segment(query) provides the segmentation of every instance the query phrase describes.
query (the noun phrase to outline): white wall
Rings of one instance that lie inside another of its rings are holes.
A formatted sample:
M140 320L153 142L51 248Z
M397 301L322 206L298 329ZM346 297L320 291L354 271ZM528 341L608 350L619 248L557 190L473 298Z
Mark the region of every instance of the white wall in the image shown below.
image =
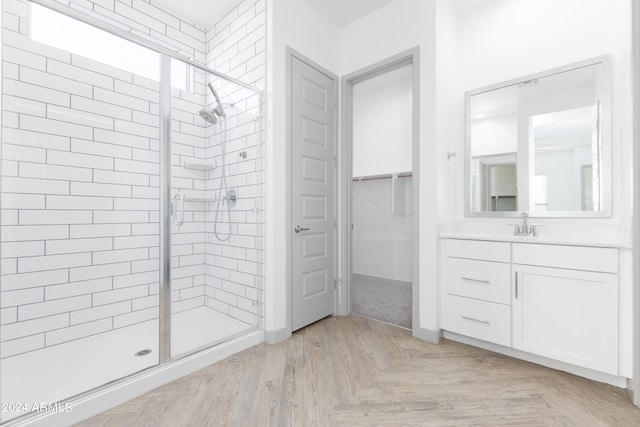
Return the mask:
M419 219L418 250L413 259L419 259L417 267L419 271L419 322L413 327L419 329L434 330L438 329L438 304L436 279L437 253L437 215L434 206L436 198L436 180L437 156L435 140L436 136L435 33L435 3L418 0L396 0L340 30L339 69L341 75L346 75L380 61L416 47L420 47L419 75L420 147L419 157L413 159L419 163L419 176L414 178L414 185L419 184L419 200L415 201L419 206L420 215Z
M413 218L409 215L392 215L391 178L382 180L354 181L352 189L353 215L353 253L352 270L354 274L358 274L407 282L412 282L412 231L411 223ZM407 198L411 198L411 178L400 178L402 182L399 189L404 191Z
M564 0L560 2L552 0L493 0L460 15L459 28L460 70L462 89L468 90L484 86L614 51L618 55L622 53L619 44L622 36L628 36L629 29L623 30L621 26L631 24L624 18L630 16L629 2L625 0Z
M436 68L437 78L436 92L437 100L436 119L437 147L436 151L437 187L436 207L438 214L438 222L442 224L454 221L456 216L456 200L455 193L451 188L457 188L457 183L463 183L463 177L458 175L457 165L464 163L464 153L458 146L458 142L464 136L464 126L460 112L464 107L462 98L457 95L459 82L458 22L456 13L450 0L436 0ZM454 156L446 155L455 152Z
M405 66L354 85L352 97L353 155L352 161L354 177L412 171L412 73L411 66Z
M265 326L267 335L287 330L286 281L288 273L288 261L282 255L287 253L287 241L282 237L291 234L286 228L289 214L287 200L288 155L286 151L286 104L283 96L286 92L286 45L291 47L337 75L345 75L420 45L420 156L417 160L420 164L420 218L419 253L413 254L420 257L420 316L419 327L433 330L437 329L437 291L436 280L437 238L436 211L433 207L436 198L435 87L435 4L418 0L398 0L339 30L304 1L282 0L267 2L269 31L268 44L267 72L271 77L267 81L267 270ZM345 265L340 265L340 272L345 271ZM343 225L346 218L339 218Z
M412 171L412 66L405 66L353 85L352 98L353 142L352 171L354 177ZM353 227L352 268L353 273L408 282L412 282L412 248L411 217L392 215L392 179L352 182ZM402 182L410 182L411 178L402 178ZM406 195L411 200L411 191Z
M267 57L266 108L267 112L266 125L266 157L267 161L266 176L266 264L265 303L265 328L267 340L281 339L287 337L287 277L289 273L287 256L288 238L291 232L287 228L290 214L288 203L288 181L290 165L287 147L286 74L286 50L289 46L337 75L338 67L337 49L338 43L338 29L305 1L295 0L275 0L267 2Z
M568 211L576 209L580 211L579 197L580 193L574 193L575 180L580 178L575 175L573 150L565 150L563 151L555 151L535 154L534 159L535 167L535 171L534 175L545 175L547 182L547 203L549 210L557 210ZM578 196L577 204L573 198Z
M518 141L517 126L518 121L516 113L472 121L472 135L470 153L471 157L493 155L517 152L517 145Z
M544 235L583 234L587 222L589 234L615 236L624 241L628 240L632 213L631 138L630 57L630 2L626 0L568 0L560 2L549 0L495 0L463 13L458 20L458 42L460 82L457 93L450 93L461 101L465 91L604 54L611 54L613 94L612 165L613 217L601 219L567 220L542 219ZM464 190L463 181L456 184L458 229L464 231L476 231L507 232L507 220L472 220L464 218ZM456 176L463 176L463 162L456 163ZM457 140L456 151L463 153L463 137ZM450 142L440 139L439 144L447 146ZM460 122L463 112L462 108L456 121ZM454 191L453 186L447 186L446 191Z

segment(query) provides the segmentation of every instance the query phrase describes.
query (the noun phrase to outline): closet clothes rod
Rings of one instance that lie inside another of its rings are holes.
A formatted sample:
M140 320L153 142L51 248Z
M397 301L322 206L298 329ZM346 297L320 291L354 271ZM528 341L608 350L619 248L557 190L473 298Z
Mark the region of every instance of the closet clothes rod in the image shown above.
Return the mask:
M389 179L393 178L394 174L382 174L378 175L371 175L367 176L353 177L353 181L365 181L370 180ZM396 174L397 178L413 177L412 176L412 172L401 172Z

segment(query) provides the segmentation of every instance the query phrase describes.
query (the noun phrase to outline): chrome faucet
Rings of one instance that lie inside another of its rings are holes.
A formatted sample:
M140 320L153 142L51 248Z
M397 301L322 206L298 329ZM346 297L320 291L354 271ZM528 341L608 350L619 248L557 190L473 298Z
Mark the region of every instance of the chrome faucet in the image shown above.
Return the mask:
M529 227L527 223L527 220L529 216L526 212L523 211L520 216L523 220L523 222L521 228L521 233L525 235L527 235L529 232Z
M514 231L514 236L527 236L532 237L537 236L537 231L536 226L540 224L528 224L528 220L529 216L524 210L520 215L523 221L521 225L519 224L511 224L515 226Z

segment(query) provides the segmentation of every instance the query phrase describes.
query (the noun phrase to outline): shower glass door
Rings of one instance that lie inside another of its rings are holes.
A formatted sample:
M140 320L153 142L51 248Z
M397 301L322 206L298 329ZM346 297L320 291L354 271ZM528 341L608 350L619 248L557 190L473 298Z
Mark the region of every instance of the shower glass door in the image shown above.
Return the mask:
M258 222L258 148L260 140L260 97L256 92L197 69L187 67L188 79L191 83L185 91L173 88L171 102L171 206L171 308L170 345L172 358L177 358L231 339L255 328L258 324L259 253Z
M1 221L1 252L0 399L3 403L2 422L59 402L159 363L159 234L160 230L159 175L159 54L29 2L4 0L2 67ZM83 46L81 40L92 40L91 47Z

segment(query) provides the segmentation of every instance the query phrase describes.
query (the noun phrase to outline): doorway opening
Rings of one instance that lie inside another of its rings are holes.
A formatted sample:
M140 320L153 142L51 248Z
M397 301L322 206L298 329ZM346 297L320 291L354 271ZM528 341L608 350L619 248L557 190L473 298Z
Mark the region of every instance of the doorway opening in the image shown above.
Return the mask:
M409 329L416 325L418 280L417 255L418 231L418 116L418 83L417 48L371 66L343 78L343 150L345 166L341 188L345 197L341 200L346 205L343 252L341 259L345 266L347 285L344 290L344 314L350 313L371 318Z

